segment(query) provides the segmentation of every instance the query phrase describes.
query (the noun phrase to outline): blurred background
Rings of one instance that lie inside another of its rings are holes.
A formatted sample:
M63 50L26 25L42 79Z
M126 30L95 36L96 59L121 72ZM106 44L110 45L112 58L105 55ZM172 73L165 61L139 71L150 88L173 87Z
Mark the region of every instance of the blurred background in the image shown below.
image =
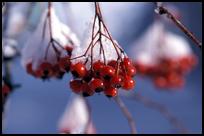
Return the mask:
M7 134L16 133L22 134L23 133L47 134L58 133L58 122L70 98L70 93L69 82L71 78L70 74L66 74L62 80L57 80L43 81L35 78L27 74L24 68L22 67L20 57L12 62L11 71L13 82L21 84L21 87L15 90L9 97L7 103L7 108L5 114L3 133ZM167 29L180 35L187 39L191 45L191 47L198 58L198 64L186 77L186 84L182 89L169 92L160 90L148 79L136 75L136 86L133 92L140 92L142 95L152 99L166 106L172 114L173 114L189 129L190 133L202 133L202 53L178 28L173 25L168 25ZM133 56L130 52L131 47L138 46L133 44L153 22L155 14L154 10L155 6L153 3L143 2L114 2L116 3L108 2L105 3L101 2L101 10L106 23L111 33L124 49L129 56ZM91 113L97 132L105 134L112 133L131 133L127 121L114 101L108 99L103 95L95 95L87 98L91 107ZM176 131L160 113L146 107L142 104L132 100L122 97L133 116L137 127L138 133L176 133ZM60 20L69 25L79 37L83 41L85 31L89 22L92 21L94 14L94 3L75 2L65 3L54 3ZM202 3L196 2L180 2L175 3L167 3L180 11L182 22L200 39L202 39ZM40 16L46 7L48 3L32 3L29 7L27 3L9 3L11 7L16 4L21 11L25 13L30 13L27 17L28 25L15 38L18 42L19 49L21 49L28 38L35 29L39 21ZM10 32L4 31L7 35ZM7 29L10 29L8 24ZM28 7L27 9L22 7Z

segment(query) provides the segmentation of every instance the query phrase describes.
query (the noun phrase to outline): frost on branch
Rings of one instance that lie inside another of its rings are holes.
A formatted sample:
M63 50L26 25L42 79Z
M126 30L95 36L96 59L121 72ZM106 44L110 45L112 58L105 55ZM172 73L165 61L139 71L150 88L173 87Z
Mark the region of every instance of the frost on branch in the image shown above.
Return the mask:
M182 37L166 30L165 29L163 24L159 21L155 21L140 39L134 44L138 45L133 49L135 65L139 73L143 75L149 76L153 79L155 84L159 87L163 88L182 87L184 84L184 75L191 70L196 63L196 59L188 42Z
M90 119L90 110L85 100L80 96L76 95L72 95L72 97L68 104L66 109L63 114L59 122L59 129L60 133L65 134L83 134L81 133L90 134L95 134L96 132L94 125L93 127L93 123Z
M22 63L23 65L26 69L28 73L34 75L35 77L40 78L46 79L52 77L56 77L60 78L62 77L64 73L69 71L70 64L69 59L72 52L73 48L78 47L80 43L78 39L75 34L71 31L69 27L62 23L61 23L56 14L54 9L50 6L49 9L45 11L37 28L33 34L28 40L22 52Z

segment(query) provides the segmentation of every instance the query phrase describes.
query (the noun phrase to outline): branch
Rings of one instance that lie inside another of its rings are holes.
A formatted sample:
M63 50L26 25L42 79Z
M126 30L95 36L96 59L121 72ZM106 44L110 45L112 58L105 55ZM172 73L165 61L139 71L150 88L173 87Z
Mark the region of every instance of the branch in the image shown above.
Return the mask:
M158 2L155 3L157 8L155 10L156 13L160 15L166 15L166 17L170 19L175 25L189 37L201 50L202 44L203 43L199 41L197 37L196 39L196 36L185 26L184 25L184 24L177 19L168 9L162 6L162 3Z
M117 104L120 108L126 118L127 118L131 131L132 134L136 134L137 132L135 123L133 118L131 114L127 108L124 103L119 97L120 96L116 96L115 98L114 96L114 99Z
M138 93L134 93L134 94L128 96L128 98L130 98L136 101L141 103L145 106L149 108L153 109L159 112L168 120L171 125L178 129L180 133L188 133L189 131L188 129L183 126L183 125L179 120L179 119L170 113L168 109L163 105L152 100L146 97L145 97Z

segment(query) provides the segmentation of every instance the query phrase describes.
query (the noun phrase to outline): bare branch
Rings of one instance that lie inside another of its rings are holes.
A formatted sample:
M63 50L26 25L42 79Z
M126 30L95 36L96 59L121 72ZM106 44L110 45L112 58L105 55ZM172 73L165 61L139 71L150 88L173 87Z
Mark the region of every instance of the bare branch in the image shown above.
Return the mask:
M161 3L159 2L157 2L155 3L157 8L155 10L156 13L160 15L166 15L166 17L170 19L175 25L189 37L201 50L202 44L203 43L199 41L197 37L196 39L196 37L186 26L173 15L167 8L163 7Z
M120 96L116 96L115 98L114 96L114 99L117 104L120 108L126 118L127 118L131 131L132 134L136 134L137 132L135 123L133 118L131 114L127 108L124 103L119 97Z
M130 98L136 101L141 103L145 106L149 108L153 109L159 112L168 120L170 124L176 128L181 133L188 133L189 131L188 129L184 127L182 123L181 123L177 117L176 117L171 113L169 111L166 107L166 106L163 105L148 98L138 93L135 93L131 95L128 95L128 98Z

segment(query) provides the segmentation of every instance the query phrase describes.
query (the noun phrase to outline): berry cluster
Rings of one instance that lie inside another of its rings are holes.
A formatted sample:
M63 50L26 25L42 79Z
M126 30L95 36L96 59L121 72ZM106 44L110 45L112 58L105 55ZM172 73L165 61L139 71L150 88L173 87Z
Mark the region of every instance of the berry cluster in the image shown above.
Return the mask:
M69 72L70 68L70 59L72 52L73 48L79 45L79 42L75 34L71 31L69 27L60 22L58 18L55 13L55 10L51 7L51 3L49 3L48 9L45 13L40 24L30 40L28 40L27 44L24 49L23 52L23 62L28 73L34 76L34 77L44 79L42 80L48 79L54 77L60 79L61 79L66 72ZM37 39L36 41L36 45L33 45L33 39ZM42 34L42 39L39 40L39 33ZM34 47L37 48L32 50L34 51L29 51ZM38 54L38 56L35 55Z
M97 93L104 92L104 94L108 97L112 97L116 96L119 88L122 88L126 90L130 90L134 88L135 84L135 82L132 77L136 75L136 70L131 61L129 58L125 57L122 62L118 62L114 60L108 62L106 66L103 62L99 61L94 62L92 66L92 69L88 70L87 69L85 65L83 63L79 62L71 66L71 72L74 78L74 79L70 81L70 88L76 93L80 93L84 96L90 96L94 94L95 92Z
M145 75L147 75L153 78L154 82L157 87L163 88L182 87L184 84L184 78L185 74L189 72L195 65L196 64L196 60L195 56L191 55L189 55L176 60L174 59L162 59L159 64L158 64L154 66L149 66L143 65L139 63L136 63L135 66L140 74Z
M133 77L136 73L136 70L133 64L124 51L118 44L115 40L113 40L103 20L99 5L98 3L95 3L95 17L93 22L91 38L91 42L85 48L85 53L79 52L72 52L78 55L78 54L82 53L82 55L74 57L72 54L71 61L71 66L70 70L73 76L73 80L70 81L70 87L72 91L78 94L82 94L84 96L90 96L96 93L102 92L108 97L113 97L117 95L119 87L126 90L130 90L134 88L135 84ZM83 59L85 56L85 60Z

